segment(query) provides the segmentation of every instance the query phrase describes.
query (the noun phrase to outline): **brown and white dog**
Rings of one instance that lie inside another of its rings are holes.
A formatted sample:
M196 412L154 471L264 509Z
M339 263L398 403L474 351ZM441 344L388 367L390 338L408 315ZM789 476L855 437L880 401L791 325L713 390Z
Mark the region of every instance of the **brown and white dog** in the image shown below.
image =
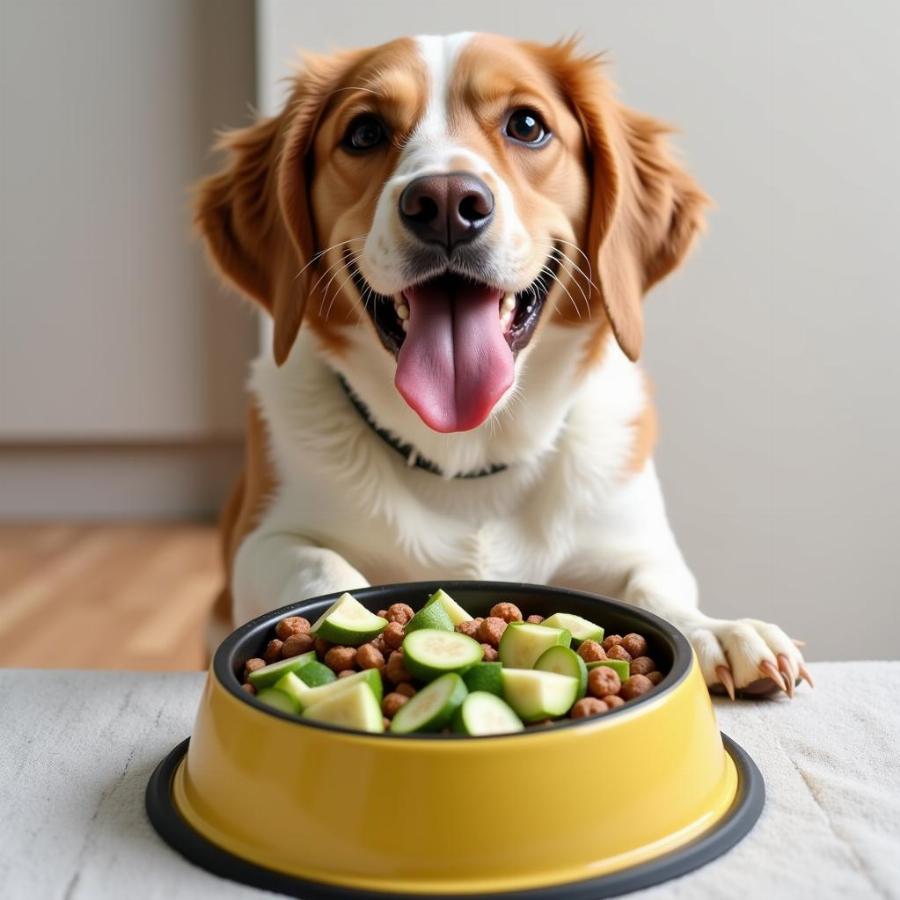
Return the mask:
M302 598L379 583L425 579L494 579L569 586L618 597L668 618L689 636L708 684L733 689L792 689L805 670L797 647L779 627L753 619L715 620L698 611L696 586L671 533L652 459L656 421L645 378L635 363L642 347L642 295L682 261L702 223L706 196L670 154L663 125L618 103L596 57L583 57L570 42L546 46L475 33L399 39L379 47L306 60L281 114L227 135L229 167L200 185L196 219L221 273L272 315L275 347L252 366L246 470L222 518L228 583L214 614L218 637L234 624Z

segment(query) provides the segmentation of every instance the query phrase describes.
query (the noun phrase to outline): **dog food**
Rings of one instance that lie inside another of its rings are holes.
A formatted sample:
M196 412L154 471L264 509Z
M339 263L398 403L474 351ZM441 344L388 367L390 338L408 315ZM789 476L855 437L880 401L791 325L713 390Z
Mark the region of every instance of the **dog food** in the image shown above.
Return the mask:
M454 733L473 736L512 733L563 721L603 715L656 688L666 675L658 667L643 634L605 635L601 625L562 611L549 616L527 615L512 601L497 603L484 618L473 618L443 590L436 591L418 611L398 602L374 614L349 594L343 594L314 623L295 615L278 622L261 658L246 661L241 688L275 709L310 720L366 732L415 733Z

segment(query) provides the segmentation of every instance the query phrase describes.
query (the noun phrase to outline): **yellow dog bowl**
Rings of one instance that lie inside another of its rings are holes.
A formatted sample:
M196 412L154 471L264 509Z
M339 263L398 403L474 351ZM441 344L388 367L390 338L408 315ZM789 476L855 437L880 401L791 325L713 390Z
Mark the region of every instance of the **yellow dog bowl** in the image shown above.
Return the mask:
M218 649L209 672L192 738L175 748L156 770L147 789L147 811L157 832L188 859L218 875L303 898L426 897L493 897L559 900L612 896L682 874L725 852L749 831L762 809L765 791L759 770L740 748L719 733L708 693L687 640L660 618L617 602L584 593L514 583L442 582L443 587L473 615L483 615L499 600L514 601L526 614L565 611L588 617L613 633L641 632L650 642L650 653L668 673L656 690L602 716L504 736L372 735L306 722L275 711L240 690L239 674L246 660L260 654L278 619L298 614L314 620L337 595L315 599L262 616L234 632ZM369 588L353 594L373 611L401 601L417 608L438 586L435 582Z

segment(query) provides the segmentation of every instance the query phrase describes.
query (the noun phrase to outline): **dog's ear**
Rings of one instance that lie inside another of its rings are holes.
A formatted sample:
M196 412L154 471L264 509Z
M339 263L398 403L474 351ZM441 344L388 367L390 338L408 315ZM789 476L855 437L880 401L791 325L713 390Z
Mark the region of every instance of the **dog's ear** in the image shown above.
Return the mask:
M587 232L588 253L596 266L593 293L598 291L620 348L633 361L639 357L643 340L643 317L641 300L646 291L681 262L704 223L703 212L709 201L704 192L673 157L666 139L669 129L658 121L632 111L616 101L602 72L599 58L576 58L569 44L562 82L581 121L588 144L592 196Z
M331 86L342 73L351 55L342 54L326 58L307 58L282 114L225 134L219 145L230 153L229 163L223 170L200 183L195 197L195 221L219 270L231 282L270 313L274 322L273 353L278 366L287 359L302 321L310 287L316 241L314 221L309 201L310 151L314 134Z

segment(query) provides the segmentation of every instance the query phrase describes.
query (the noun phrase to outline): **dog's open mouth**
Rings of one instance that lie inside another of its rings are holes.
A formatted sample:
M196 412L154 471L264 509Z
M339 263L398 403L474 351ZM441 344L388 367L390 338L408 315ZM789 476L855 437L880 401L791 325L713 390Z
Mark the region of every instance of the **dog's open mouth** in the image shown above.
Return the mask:
M441 432L467 431L481 424L514 380L514 356L528 344L538 322L558 265L557 253L553 253L541 275L528 288L517 293L506 293L501 289L449 271L408 287L393 297L375 294L350 258L346 261L352 278L384 346L397 357L396 388L429 427Z

